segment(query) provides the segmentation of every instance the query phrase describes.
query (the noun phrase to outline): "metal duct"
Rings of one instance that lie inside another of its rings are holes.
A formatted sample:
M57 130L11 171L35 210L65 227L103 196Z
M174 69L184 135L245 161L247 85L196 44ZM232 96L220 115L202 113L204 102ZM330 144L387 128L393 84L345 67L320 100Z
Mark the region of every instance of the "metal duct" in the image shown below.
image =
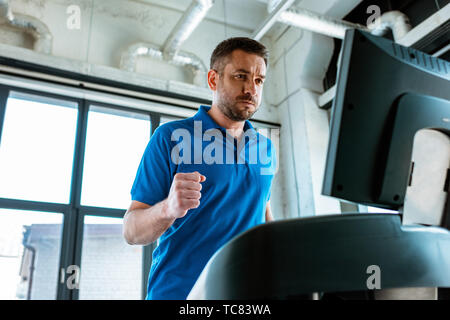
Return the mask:
M120 68L127 71L134 72L135 70L137 59L140 56L147 56L159 60L163 60L162 53L158 47L151 44L145 43L135 43L127 48L122 54L120 64Z
M149 57L161 61L165 60L162 51L158 46L147 43L136 43L127 48L121 57L120 68L131 72L135 72L137 59L138 57L143 56ZM188 67L194 73L194 84L202 87L206 86L206 79L207 69L202 60L193 54L186 52L178 52L172 59L167 61L169 63L176 66Z
M279 5L282 0L268 0L267 5L267 9L268 13L270 13Z
M173 65L178 66L187 67L193 72L194 76L193 81L195 85L205 87L206 85L206 75L208 70L199 57L187 52L179 52L182 43L188 38L204 17L213 4L215 0L194 0L178 22L161 48L148 43L136 43L127 48L121 57L120 68L131 72L135 71L138 56L145 56L160 60L164 60Z
M281 1L275 0L277 1L269 1L267 8L269 15L265 19L258 27L254 32L251 37L255 40L260 40L264 35L272 26L278 19L280 14L290 7L296 0L279 0Z
M215 0L194 0L179 21L165 42L162 47L162 51L165 58L169 60L175 57L183 42L187 39L202 20L208 11L212 6Z
M383 14L379 17L371 24L367 25L372 34L379 36L384 36L389 30L393 30L392 31L395 43L396 42L407 34L412 28L409 22L409 19L406 15L399 11L390 11Z
M290 9L281 13L278 18L278 21L290 25L335 38L344 39L345 31L350 28L354 28L366 31L370 30L365 26L331 18L330 17L322 16L308 10L302 9Z
M7 22L7 23L13 20L14 18L11 9L9 5L9 1L7 0L0 0L0 24Z
M31 16L19 14L13 14L10 7L9 0L0 0L0 24L5 23L10 26L22 29L23 31L32 35L35 40L34 45L34 49L35 51L47 54L51 54L52 50L52 46L53 38L48 28L44 23L37 19Z

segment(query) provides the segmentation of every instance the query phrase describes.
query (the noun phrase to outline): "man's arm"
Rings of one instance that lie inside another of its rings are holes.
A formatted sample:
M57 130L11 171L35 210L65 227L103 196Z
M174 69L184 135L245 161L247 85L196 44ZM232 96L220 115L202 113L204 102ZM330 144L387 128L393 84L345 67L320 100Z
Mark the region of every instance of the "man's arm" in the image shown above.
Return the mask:
M147 245L157 240L173 223L178 218L184 217L189 209L195 208L199 207L201 194L201 184L206 178L198 172L192 173L178 173L175 175L167 198L152 206L138 201L133 200L123 219L123 235L128 244L132 244Z
M272 221L274 220L270 206L270 200L269 200L266 205L266 211L265 216L266 218L266 222Z
M150 206L141 202L133 200L123 219L123 235L128 244L135 245L135 244L146 245L155 241L172 225L175 219L167 216L167 199L166 199L152 206Z

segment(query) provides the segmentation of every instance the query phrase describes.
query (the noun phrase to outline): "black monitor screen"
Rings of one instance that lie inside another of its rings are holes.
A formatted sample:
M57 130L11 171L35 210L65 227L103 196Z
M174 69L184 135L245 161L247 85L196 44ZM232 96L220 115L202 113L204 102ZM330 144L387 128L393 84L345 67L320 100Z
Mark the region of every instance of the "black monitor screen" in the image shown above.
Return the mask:
M329 143L322 194L357 203L391 209L397 209L402 206L408 182L414 133L423 128L433 128L450 133L450 63L436 58L416 50L398 45L390 40L361 31L352 29L347 31L343 45L342 54L337 80L336 94L333 104Z

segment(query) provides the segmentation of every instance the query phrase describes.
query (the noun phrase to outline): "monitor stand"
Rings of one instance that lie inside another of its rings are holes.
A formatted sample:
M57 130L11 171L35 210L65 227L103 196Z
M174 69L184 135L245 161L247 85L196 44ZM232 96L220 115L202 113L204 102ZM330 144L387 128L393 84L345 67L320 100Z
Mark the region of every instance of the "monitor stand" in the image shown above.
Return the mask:
M450 178L450 137L440 131L431 129L422 129L417 132L414 138L410 175L403 208L403 225L417 224L444 227L449 228L448 223L449 217L448 213L449 209L449 197L448 197Z
M450 178L450 138L445 134L437 130L429 129L421 129L415 134L414 138L409 180L404 201L402 225L406 226L411 225L436 226L449 229L449 199L448 195ZM439 297L437 287L424 287L422 288L397 288L380 290L375 292L374 299L385 300L403 300L408 299L435 300Z

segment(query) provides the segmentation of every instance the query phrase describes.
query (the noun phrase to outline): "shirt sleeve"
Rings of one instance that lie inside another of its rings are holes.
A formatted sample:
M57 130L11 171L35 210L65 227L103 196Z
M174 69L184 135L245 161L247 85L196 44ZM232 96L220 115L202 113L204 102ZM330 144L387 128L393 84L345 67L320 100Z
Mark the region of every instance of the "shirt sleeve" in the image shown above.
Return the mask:
M145 150L138 168L137 172L131 191L131 198L134 200L145 203L149 205L153 205L167 198L169 193L172 180L172 171L170 157L170 133L162 126L156 129L149 142Z

